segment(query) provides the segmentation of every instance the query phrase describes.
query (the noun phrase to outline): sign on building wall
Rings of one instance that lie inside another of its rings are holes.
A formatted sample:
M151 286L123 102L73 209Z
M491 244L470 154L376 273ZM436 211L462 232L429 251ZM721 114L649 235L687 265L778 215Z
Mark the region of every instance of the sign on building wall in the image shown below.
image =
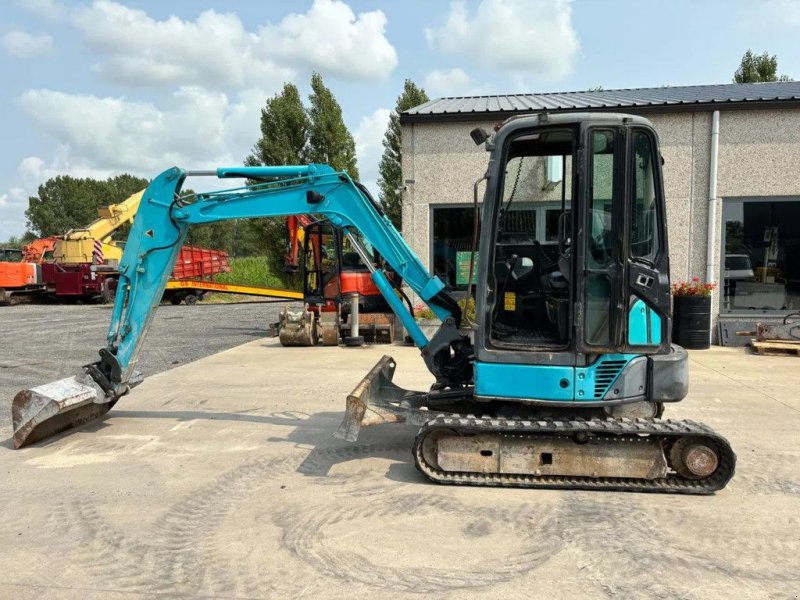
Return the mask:
M470 261L472 253L468 251L460 251L456 253L456 285L467 285L469 282ZM473 270L473 284L477 284L477 270L478 252L475 252L475 266Z

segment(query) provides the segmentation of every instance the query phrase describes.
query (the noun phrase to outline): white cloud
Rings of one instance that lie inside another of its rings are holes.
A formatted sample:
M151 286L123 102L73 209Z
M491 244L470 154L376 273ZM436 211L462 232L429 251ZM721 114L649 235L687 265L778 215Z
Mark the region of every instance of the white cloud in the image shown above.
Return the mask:
M292 14L286 17L277 26L267 25L259 30L260 41L265 53L275 52L278 56L296 64L301 64L349 79L364 79L369 80L384 79L398 63L397 52L385 36L386 16L381 10L360 13L357 17L347 3L337 0L315 0L310 10L304 14Z
M205 10L193 21L173 16L157 21L142 10L130 8L111 0L96 0L93 4L79 8L73 13L73 22L101 60L92 67L102 79L130 85L193 84L209 87L244 86L253 81L270 87L294 78L296 69L317 69L349 79L375 80L385 78L398 62L396 52L385 36L386 17L380 10L355 15L348 5L339 0L316 0L306 14L289 14L276 25L268 23L254 32L248 31L236 14Z
M16 186L0 196L0 209L3 209L11 207L15 205L21 205L27 202L27 196L24 189L21 187Z
M80 178L89 177L99 179L105 179L116 173L113 169L93 167L79 157L72 157L66 144L57 147L54 157L48 162L38 156L30 156L23 159L16 169L23 187L16 189L27 190L25 196L34 195L39 186L47 180L62 175L67 175Z
M430 46L445 53L469 56L488 67L524 72L549 80L561 79L570 73L579 50L578 37L572 25L570 0L481 0L475 15L470 15L465 2L458 0L451 3L447 19L443 26L426 28L426 36Z
M377 181L378 177L378 168L384 149L382 144L392 110L384 108L379 108L369 115L363 117L353 135L356 145L357 158L361 181L368 187L374 196L378 197Z
M19 98L20 107L34 119L42 130L54 138L54 155L50 157L30 156L21 160L17 168L18 185L0 195L0 240L24 232L24 213L29 195L35 194L39 185L58 175L104 179L124 172L151 178L169 167L204 168L241 164L255 142L259 131L260 109L272 91L250 88L232 96L194 86L183 86L175 92L164 106L118 98L66 93L48 90L29 90ZM231 186L230 182L203 181L204 189Z
M2 44L6 51L15 56L23 58L30 58L42 55L52 50L52 38L47 34L30 34L26 32L17 30L13 30L6 33L2 36Z
M7 241L12 236L20 236L25 231L25 223L24 212L27 208L28 195L23 187L16 186L11 188L6 192L0 195L0 243Z
M60 20L64 16L66 12L61 3L54 0L17 0L17 4L23 8L39 17L52 21Z
M258 131L259 111L269 93L258 90L246 90L232 100L224 93L206 90L196 86L183 86L175 92L163 108L149 102L131 101L120 98L66 93L48 90L29 90L20 97L22 109L36 120L40 127L63 145L61 164L74 167L80 165L85 168L153 175L172 165L197 167L241 162L254 142Z
M459 68L445 70L433 70L426 75L424 83L425 90L432 96L450 96L475 95L479 93L474 81L466 72Z

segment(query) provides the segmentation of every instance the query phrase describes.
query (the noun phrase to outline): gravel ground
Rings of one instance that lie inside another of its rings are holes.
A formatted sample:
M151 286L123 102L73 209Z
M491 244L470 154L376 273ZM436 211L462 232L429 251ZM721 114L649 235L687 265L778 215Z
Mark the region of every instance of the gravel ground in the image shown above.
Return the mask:
M111 310L109 306L89 305L20 305L0 307L0 439L10 435L10 405L14 395L20 390L74 374L81 366L98 359L97 351L104 346ZM256 302L237 304L164 305L160 307L151 326L138 362L138 368L146 376L176 367L266 335L269 324L276 321L285 303Z

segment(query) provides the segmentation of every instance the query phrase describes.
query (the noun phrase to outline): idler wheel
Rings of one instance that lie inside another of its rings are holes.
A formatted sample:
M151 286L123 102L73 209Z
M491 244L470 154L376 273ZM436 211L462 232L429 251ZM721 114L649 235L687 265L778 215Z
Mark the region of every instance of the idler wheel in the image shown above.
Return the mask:
M711 476L719 466L719 457L712 441L702 438L682 438L674 443L670 452L670 461L674 470L683 477L690 479L701 479Z

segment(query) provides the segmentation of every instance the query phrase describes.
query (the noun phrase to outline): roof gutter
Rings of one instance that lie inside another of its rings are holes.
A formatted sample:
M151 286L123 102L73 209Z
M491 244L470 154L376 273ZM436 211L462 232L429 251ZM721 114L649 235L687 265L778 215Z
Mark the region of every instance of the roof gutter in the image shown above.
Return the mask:
M800 109L800 99L788 99L711 102L695 102L660 104L630 105L619 105L598 107L548 108L508 111L477 111L416 114L400 113L400 124L421 123L462 122L490 121L500 122L512 116L535 114L546 111L550 113L601 112L629 113L643 115L669 113L681 113L703 111L785 109Z

